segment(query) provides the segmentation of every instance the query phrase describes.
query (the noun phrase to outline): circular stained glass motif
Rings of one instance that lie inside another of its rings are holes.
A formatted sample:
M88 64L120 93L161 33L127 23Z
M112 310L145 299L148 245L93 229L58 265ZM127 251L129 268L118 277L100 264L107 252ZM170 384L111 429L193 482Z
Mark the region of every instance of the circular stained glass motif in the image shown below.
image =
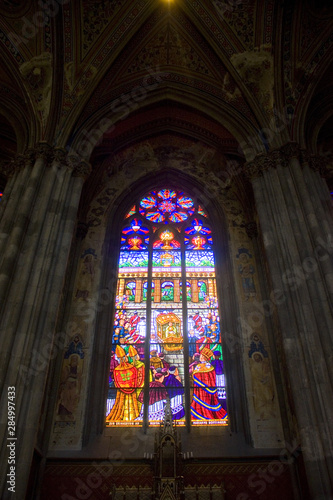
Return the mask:
M155 212L147 212L145 215L147 219L153 222L161 222L165 221L165 217L164 216L161 212L157 211Z
M158 208L163 212L172 212L176 210L176 205L169 200L165 200L158 204Z
M139 212L143 216L153 222L163 222L166 224L169 222L179 223L185 221L195 212L194 203L192 199L183 194L185 193L165 188L157 192L152 192L141 200Z
M157 206L157 202L156 197L152 196L148 196L144 198L143 198L140 203L140 206L146 209L150 209Z
M177 198L176 197L177 195L175 191L174 190L164 189L158 192L158 197L159 197L166 200L171 199Z
M177 204L178 205L182 208L184 209L188 209L194 206L192 205L194 204L192 199L183 195L178 197Z

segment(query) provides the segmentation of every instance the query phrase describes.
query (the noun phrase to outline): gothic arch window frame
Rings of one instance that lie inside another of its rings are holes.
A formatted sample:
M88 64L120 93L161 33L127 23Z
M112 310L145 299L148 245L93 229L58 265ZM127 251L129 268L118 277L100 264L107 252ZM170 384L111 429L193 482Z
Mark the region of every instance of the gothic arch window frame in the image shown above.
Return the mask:
M118 274L118 263L122 228L125 216L132 206L128 201L128 194L133 199L143 198L146 193L160 189L166 186L178 190L181 185L182 190L191 197L208 212L215 240L215 255L216 285L220 311L223 318L223 329L232 336L230 344L222 335L222 345L225 367L229 422L227 429L232 432L239 432L244 433L246 441L250 443L250 430L248 422L248 411L243 366L240 347L237 320L239 316L238 302L230 253L230 241L226 219L222 206L214 201L207 191L203 192L203 185L196 180L177 171L169 171L151 175L134 183L130 188L126 188L115 201L110 210L103 249L102 278L100 290L107 290L112 298L108 307L104 307L97 313L91 366L98 366L93 380L89 384L85 417L84 444L88 443L94 436L104 432L117 432L118 428L105 428L105 408L107 397L109 371L112 346L110 333L113 324ZM147 427L135 427L140 432L146 432ZM218 278L224 276L223 280Z

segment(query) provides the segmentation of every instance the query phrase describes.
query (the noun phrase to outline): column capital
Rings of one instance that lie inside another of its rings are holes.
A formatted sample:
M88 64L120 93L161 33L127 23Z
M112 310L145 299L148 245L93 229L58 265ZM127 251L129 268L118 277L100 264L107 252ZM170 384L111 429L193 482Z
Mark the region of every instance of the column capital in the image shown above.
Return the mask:
M291 142L287 143L277 150L274 151L278 151L284 156L285 160L289 160L292 158L296 158L300 160L302 156L302 152L305 151L301 149L298 143L294 142Z
M13 176L19 169L19 168L15 162L13 161L15 160L7 160L9 161L4 160L0 162L0 171L7 179Z
M252 161L246 163L243 168L243 171L246 177L250 180L263 176L264 172L269 170L272 168L276 168L277 165L281 163L283 159L279 153L274 150L274 154L270 153L257 155Z
M52 158L54 150L48 143L41 142L41 143L36 144L34 151L36 159L41 158L47 162L48 164Z
M278 166L282 166L287 167L291 159L297 159L301 166L310 155L311 159L313 157L300 147L298 143L290 142L277 149L271 151L265 154L259 154L251 161L246 163L243 168L244 174L251 180L262 176L264 172L271 168L275 168Z
M90 163L85 160L80 159L75 165L73 170L73 174L71 174L75 177L78 177L87 178L91 172L92 170Z
M53 148L53 150L51 156L51 161L54 161L61 164L66 164L67 152L65 149L61 148Z
M316 172L318 172L321 177L323 177L327 179L332 177L333 175L333 159L328 157L325 157L317 155L309 155L307 160L308 160L309 167Z

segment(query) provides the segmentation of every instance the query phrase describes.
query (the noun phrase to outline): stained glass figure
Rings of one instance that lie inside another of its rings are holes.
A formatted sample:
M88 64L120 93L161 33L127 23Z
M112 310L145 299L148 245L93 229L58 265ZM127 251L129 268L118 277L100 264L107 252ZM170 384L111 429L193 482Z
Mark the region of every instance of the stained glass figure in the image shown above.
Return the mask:
M202 217L208 218L204 209L182 191L165 187L149 193L135 203L125 217L121 237L114 322L110 330L112 346L106 416L107 426L139 426L143 424L147 414L149 425L159 425L163 418L166 403L169 399L173 421L178 425L185 425L187 412L193 425L224 425L228 423L223 359L221 342L222 329L218 305L212 232ZM185 381L190 383L189 393L185 391ZM187 340L184 345L184 335Z

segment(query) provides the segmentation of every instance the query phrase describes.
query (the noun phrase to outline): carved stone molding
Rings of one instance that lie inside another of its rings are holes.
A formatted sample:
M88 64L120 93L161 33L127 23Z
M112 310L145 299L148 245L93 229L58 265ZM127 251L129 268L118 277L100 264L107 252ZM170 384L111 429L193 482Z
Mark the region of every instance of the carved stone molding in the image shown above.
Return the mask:
M0 170L7 178L12 176L17 172L28 166L30 166L38 159L42 159L46 166L50 167L57 163L59 167L64 166L68 168L73 172L73 176L80 177L87 177L91 171L91 165L80 157L75 155L69 155L65 149L61 148L54 148L46 143L39 143L34 148L28 149L22 154L18 154L14 159L0 162Z
M41 158L47 163L51 161L53 154L53 149L49 144L45 143L40 143L38 144L37 144L34 151L36 159Z
M77 225L76 233L76 237L83 240L86 236L88 232L89 229L89 225L87 223L83 222L78 222Z
M61 148L54 148L52 158L53 161L57 163L64 164L66 163L67 152L65 149Z
M289 165L289 161L293 158L297 158L301 163L302 153L300 148L297 143L288 143L283 146L279 149L273 150L265 154L261 154L255 157L255 159L249 162L244 165L243 170L244 174L251 180L262 176L264 172L269 170L271 168L275 168L279 166L283 166L285 167Z
M262 155L258 155L255 159L248 163L244 164L243 171L246 177L250 180L257 178L262 176L264 172L276 167L276 164L272 158L267 154Z
M292 158L296 158L301 159L301 154L302 150L298 144L294 142L291 142L284 145L278 150L275 151L280 151L286 160L288 160Z
M250 239L257 238L258 234L258 228L256 222L252 221L245 224L245 228L247 235Z
M45 52L32 58L24 63L20 67L20 71L26 85L27 90L38 113L40 120L43 125L45 124L49 113L51 100L52 80L53 67L52 54L48 52Z
M90 164L87 161L83 160L79 160L74 167L73 172L73 176L76 177L80 177L87 178L91 172L92 168Z
M10 161L1 161L0 164L0 171L7 179L13 176L19 169L17 164L12 160Z
M325 157L313 155L309 155L308 159L307 160L309 167L316 172L318 172L320 176L327 179L332 177L333 173L333 158L331 157Z

